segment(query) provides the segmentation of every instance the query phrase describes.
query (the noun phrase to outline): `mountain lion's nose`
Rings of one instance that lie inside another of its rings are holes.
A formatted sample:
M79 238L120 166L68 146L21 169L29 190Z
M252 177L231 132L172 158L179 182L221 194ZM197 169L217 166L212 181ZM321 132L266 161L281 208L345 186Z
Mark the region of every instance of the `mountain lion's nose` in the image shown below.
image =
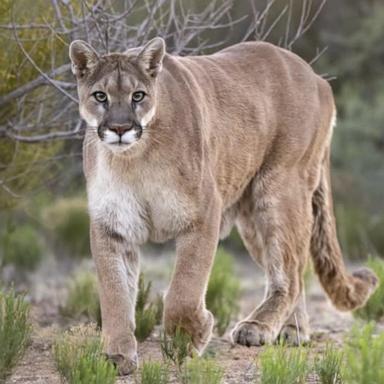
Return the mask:
M109 129L114 132L120 136L122 136L125 132L129 131L132 127L133 126L125 125L116 125L109 127Z

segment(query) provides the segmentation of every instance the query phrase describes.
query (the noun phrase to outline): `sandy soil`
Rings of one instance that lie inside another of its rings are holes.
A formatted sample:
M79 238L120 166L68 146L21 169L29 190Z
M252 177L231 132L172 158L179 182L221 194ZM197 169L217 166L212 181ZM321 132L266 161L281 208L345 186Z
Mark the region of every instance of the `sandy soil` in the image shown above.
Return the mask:
M43 268L30 277L28 283L23 283L29 292L29 296L32 306L32 316L34 327L32 341L23 358L7 381L8 384L22 384L26 383L37 384L47 383L54 384L62 382L56 369L51 350L53 341L56 335L69 326L59 313L59 307L65 297L65 288L70 268L51 259ZM331 340L341 344L345 333L349 330L353 322L353 317L349 314L339 312L332 307L314 277L308 290L307 301L313 332L311 350L315 353L323 348L326 341ZM229 341L228 334L220 338L214 336L206 352L215 358L225 371L224 383L231 384L252 383L257 372L257 356L261 349L238 346L232 346ZM242 295L240 319L252 309L261 299L263 292L263 276L248 256L240 256L237 265L237 273L241 277L243 290ZM153 291L158 292L166 288L173 262L173 254L165 250L154 256L152 251L148 251L142 262L142 267L147 277L153 280ZM156 329L152 336L139 346L139 357L141 361L161 359L159 340L159 329ZM122 384L135 383L135 377L119 378L118 383ZM90 268L92 264L88 261L82 264L82 268ZM310 377L308 383L317 383L315 377ZM177 383L177 379L171 382Z

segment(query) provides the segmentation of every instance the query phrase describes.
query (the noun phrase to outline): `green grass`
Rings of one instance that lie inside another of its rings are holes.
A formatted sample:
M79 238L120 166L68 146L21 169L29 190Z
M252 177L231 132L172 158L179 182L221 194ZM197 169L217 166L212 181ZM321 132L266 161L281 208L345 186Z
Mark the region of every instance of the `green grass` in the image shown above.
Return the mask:
M101 317L100 306L97 288L97 281L96 276L91 272L85 271L77 272L71 281L70 280L68 294L66 302L61 312L66 316L76 319L79 319L83 317L96 322L100 327L101 323Z
M16 295L14 291L4 292L0 291L0 381L4 380L22 356L28 344L31 332L31 326L28 318L29 314L29 304L24 301L24 296Z
M101 327L101 314L97 286L97 281L96 277L92 272L84 271L79 271L70 283L66 302L62 309L62 313L66 316L76 319L86 318L95 322ZM151 333L158 322L159 312L161 311L162 303L158 297L154 303L150 303L151 282L146 283L141 273L139 280L139 288L136 306L136 327L135 334L138 341L144 341Z
M138 341L143 341L149 337L158 321L159 311L159 304L158 299L154 303L150 303L151 282L146 283L143 274L140 274L139 280L139 284L138 295L136 305L136 324L135 335Z
M372 296L370 298L364 307L354 311L354 315L359 318L366 320L379 320L384 318L384 261L378 258L374 258L376 259L371 259L367 262L367 266L371 268L376 274L379 280L379 286Z
M355 326L352 330L347 340L344 348L345 360L345 368L343 371L343 378L347 384L379 384L384 383L384 333L382 332L376 336L374 333L375 326L373 322L362 326Z
M84 327L69 331L60 336L56 341L53 348L53 352L57 367L61 375L67 380L69 384L112 384L116 381L117 371L113 364L105 359L102 350L102 345L98 336L90 327Z
M9 264L13 265L20 270L34 270L42 260L43 252L41 241L38 233L34 227L30 225L26 225L12 226L8 225L1 237L0 241L2 245L2 253L0 250L3 265Z
M169 369L168 365L160 362L152 362L144 362L141 368L141 373L140 377L141 379L140 384L168 384L170 375Z
M183 384L221 384L224 372L223 370L214 360L195 357L186 363L183 369L182 376L182 380L181 380Z
M162 354L164 359L171 362L180 370L182 365L190 353L192 343L191 338L184 330L179 327L176 330L174 335L170 336L166 335L166 332L162 333L160 345Z
M223 335L225 332L232 318L239 308L238 304L240 289L239 280L235 277L234 268L234 264L232 256L223 249L219 248L216 255L214 264L208 286L206 297L206 302L207 308L214 314L216 321L216 327L219 335Z
M308 351L302 347L294 348L288 348L283 345L278 345L274 346L269 346L264 349L259 358L259 366L261 374L261 384L300 384L304 383L309 370L308 355Z
M314 364L314 369L320 380L321 384L342 384L343 352L337 349L331 344L327 344L325 350L321 354L316 357Z

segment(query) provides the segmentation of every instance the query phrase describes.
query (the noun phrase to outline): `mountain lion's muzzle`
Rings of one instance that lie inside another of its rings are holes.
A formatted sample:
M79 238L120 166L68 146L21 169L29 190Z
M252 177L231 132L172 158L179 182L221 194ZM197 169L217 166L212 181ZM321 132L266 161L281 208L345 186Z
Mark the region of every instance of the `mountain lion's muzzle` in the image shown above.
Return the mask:
M98 135L101 140L108 144L131 144L139 140L142 135L143 129L141 125L134 121L122 124L118 124L102 123L98 128Z

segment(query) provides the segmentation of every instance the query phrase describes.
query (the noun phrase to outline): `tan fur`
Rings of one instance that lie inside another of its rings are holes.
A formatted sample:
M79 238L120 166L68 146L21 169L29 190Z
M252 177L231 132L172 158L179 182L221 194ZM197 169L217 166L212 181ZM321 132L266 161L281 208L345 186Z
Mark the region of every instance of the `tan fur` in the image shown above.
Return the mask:
M205 292L219 236L226 236L235 223L251 256L264 267L267 279L266 293L263 302L245 319L237 324L232 334L234 342L246 345L258 345L273 341L280 335L295 344L310 338L303 288L303 271L311 251L321 281L334 304L339 308L350 310L364 304L377 282L371 271L358 272L351 276L345 270L336 236L329 181L329 148L335 109L331 88L326 81L316 75L308 64L290 52L266 43L241 43L209 56L181 57L166 54L163 41L157 37L142 48L130 49L126 53L100 56L84 42L73 42L70 51L74 72L77 76L81 115L89 124L84 143L84 167L89 198L92 251L99 277L103 327L106 351L118 364L121 374L135 369L137 362L134 334L134 308L138 268L138 247L149 240L158 241L176 239L177 259L170 286L165 297L164 321L167 331L172 332L178 324L191 334L195 346L201 353L211 337L213 318L205 306ZM109 105L98 104L91 94L96 91L106 92ZM131 102L132 93L139 90L147 94L139 105ZM122 129L129 143L109 143L117 138L116 129Z

